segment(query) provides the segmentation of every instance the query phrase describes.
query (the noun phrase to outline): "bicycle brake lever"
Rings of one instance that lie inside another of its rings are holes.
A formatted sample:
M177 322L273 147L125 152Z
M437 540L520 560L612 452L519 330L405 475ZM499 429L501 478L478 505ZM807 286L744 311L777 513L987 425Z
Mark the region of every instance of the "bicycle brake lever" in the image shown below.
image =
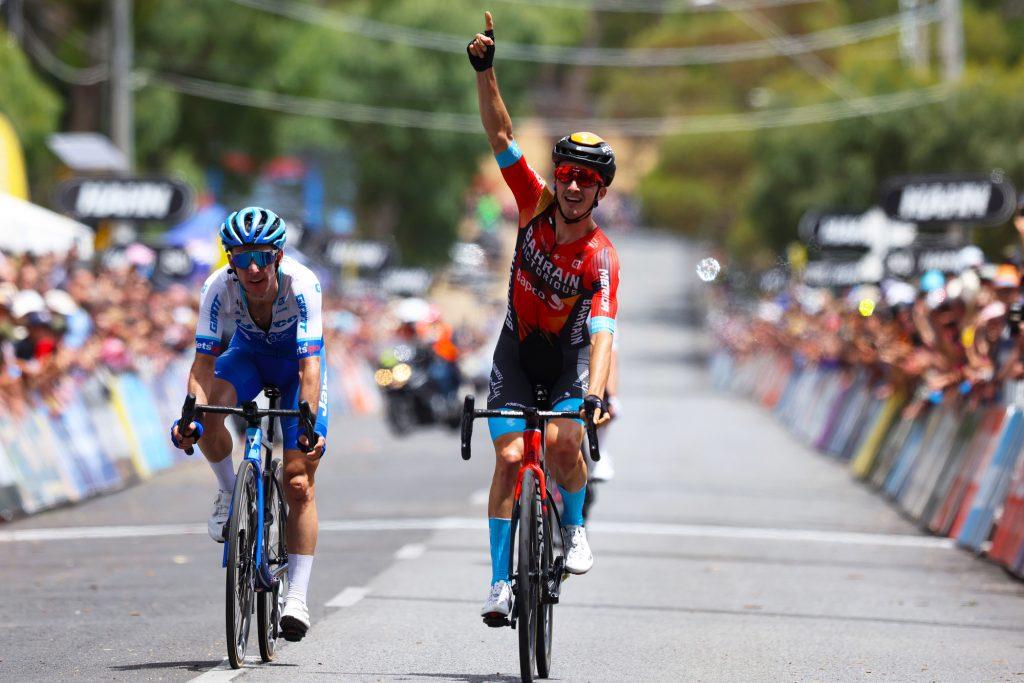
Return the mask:
M308 449L307 454L314 452L318 441L318 436L315 431L315 424L310 406L307 401L301 400L299 404L300 420L305 437L306 435Z
M600 460L599 446L596 426L593 421L593 411L587 411L587 418L585 422L590 459L595 462Z
M193 431L188 427L192 422L195 414L196 396L190 392L184 401L180 420L179 421L179 434L184 437L192 437ZM194 448L190 445L185 451L187 455L194 455Z
M462 459L468 461L471 456L471 445L474 415L475 397L471 394L465 397L464 406L461 421L461 451Z

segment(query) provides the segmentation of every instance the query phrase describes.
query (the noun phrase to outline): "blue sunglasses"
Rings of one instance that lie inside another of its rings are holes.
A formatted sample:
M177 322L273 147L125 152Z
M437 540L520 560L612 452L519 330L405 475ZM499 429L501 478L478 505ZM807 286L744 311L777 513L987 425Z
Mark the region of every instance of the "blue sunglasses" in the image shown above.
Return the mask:
M261 269L265 268L274 261L278 252L274 251L245 251L231 255L229 259L233 267L243 270L248 269L251 264L255 263L257 267Z

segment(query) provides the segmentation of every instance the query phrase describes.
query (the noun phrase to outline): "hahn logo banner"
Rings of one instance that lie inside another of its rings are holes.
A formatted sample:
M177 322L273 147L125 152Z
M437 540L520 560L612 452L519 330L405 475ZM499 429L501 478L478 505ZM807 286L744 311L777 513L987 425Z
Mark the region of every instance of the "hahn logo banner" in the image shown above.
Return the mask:
M872 250L883 250L896 247L902 247L913 243L917 236L917 226L912 223L892 220L876 207L864 212L836 211L810 211L803 216L798 227L798 234L806 244L824 249L845 248L862 248Z
M812 261L807 264L804 274L805 283L812 286L846 287L858 284L879 282L884 274L883 265L879 260L870 256L866 256L856 261L838 261L828 260Z
M899 220L929 224L966 223L974 225L1000 225L1010 218L1016 206L1016 192L1014 186L1000 173L986 174L954 174L898 177L887 180L882 186L880 204L889 217Z
M87 179L80 178L63 183L57 190L56 203L60 210L84 221L116 220L131 221L172 221L184 216L191 207L192 193L188 186L178 181L162 178L121 178Z

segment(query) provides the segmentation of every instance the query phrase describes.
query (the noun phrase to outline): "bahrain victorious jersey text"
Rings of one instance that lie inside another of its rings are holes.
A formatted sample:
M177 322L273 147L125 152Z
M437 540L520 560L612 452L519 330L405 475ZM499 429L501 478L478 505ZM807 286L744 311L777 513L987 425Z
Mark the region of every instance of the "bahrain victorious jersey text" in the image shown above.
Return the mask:
M596 228L578 240L567 244L556 244L555 199L545 183L527 163L514 141L509 149L496 156L504 178L515 196L520 215L519 230L510 278L509 305L505 325L508 332L515 333L520 341L536 330L565 346L576 347L588 344L590 335L599 331L615 332L619 263L615 248L600 228Z

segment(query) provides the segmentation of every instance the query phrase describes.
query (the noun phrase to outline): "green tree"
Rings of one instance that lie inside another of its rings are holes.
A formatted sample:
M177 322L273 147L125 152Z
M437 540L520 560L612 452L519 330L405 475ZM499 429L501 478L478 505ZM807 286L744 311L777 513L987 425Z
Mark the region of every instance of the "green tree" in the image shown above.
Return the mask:
M61 108L60 96L44 82L33 70L22 50L5 32L6 39L0 40L0 91L3 95L0 99L0 111L9 118L25 150L31 187L52 168L52 164L47 164L46 137L57 129Z

